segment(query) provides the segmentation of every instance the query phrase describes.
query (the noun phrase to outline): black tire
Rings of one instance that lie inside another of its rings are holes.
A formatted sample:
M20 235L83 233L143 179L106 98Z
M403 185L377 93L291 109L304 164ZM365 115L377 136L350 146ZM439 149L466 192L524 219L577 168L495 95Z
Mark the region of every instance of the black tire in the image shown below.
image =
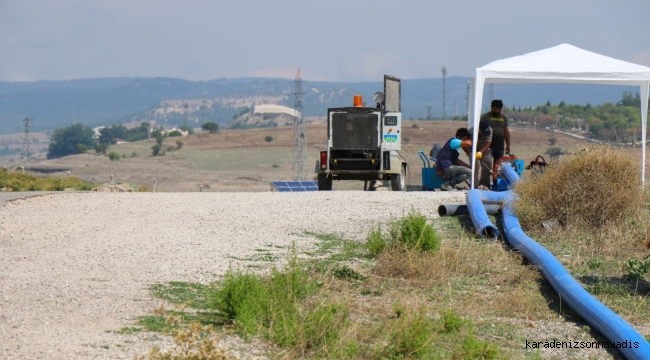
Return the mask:
M405 182L406 174L406 170L405 166L401 166L401 171L399 174L395 174L391 175L391 185L392 191L405 191L406 187Z
M332 190L332 177L327 177L327 175L325 174L318 174L318 190L321 191L328 191Z

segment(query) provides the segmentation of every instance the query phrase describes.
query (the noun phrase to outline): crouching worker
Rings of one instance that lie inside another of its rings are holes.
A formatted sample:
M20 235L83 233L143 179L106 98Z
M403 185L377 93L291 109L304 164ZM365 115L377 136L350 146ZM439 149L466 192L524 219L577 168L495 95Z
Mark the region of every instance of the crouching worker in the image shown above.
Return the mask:
M436 166L436 172L439 177L446 181L441 185L441 190L448 191L459 189L458 185L471 177L472 171L471 166L459 159L459 152L462 147L466 153L472 146L471 134L467 128L461 128L457 130L455 138L449 139L440 150L437 157Z

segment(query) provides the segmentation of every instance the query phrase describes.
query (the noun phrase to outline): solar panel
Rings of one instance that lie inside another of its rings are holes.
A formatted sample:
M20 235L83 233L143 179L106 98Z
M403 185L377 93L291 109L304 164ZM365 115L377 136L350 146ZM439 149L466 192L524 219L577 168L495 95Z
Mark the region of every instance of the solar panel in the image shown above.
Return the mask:
M314 191L318 191L318 184L314 181L272 181L271 184L271 190L281 192L297 192Z

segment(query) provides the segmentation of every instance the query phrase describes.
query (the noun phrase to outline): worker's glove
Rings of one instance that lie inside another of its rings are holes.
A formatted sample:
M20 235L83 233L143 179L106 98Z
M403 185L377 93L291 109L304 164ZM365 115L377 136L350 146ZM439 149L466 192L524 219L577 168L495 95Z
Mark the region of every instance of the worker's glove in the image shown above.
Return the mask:
M480 160L482 157L482 152L478 151L475 156L477 160Z

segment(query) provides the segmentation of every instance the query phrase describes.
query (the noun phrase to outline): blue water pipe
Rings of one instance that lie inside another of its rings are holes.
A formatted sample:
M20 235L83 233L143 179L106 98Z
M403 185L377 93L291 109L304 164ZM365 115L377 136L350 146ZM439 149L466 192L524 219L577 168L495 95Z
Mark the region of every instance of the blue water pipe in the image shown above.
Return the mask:
M490 222L489 226L485 221L489 221L483 204L502 203L502 210L503 230L509 244L531 262L539 267L542 273L560 297L561 301L567 304L589 324L603 335L611 343L624 344L628 347L616 349L627 359L650 359L650 344L630 325L618 315L600 302L580 285L551 253L524 233L516 216L510 206L515 195L510 191L492 192L473 189L467 192L467 204L474 226L481 236L489 237L491 230L485 231L491 226L496 229ZM509 184L510 189L519 178L510 165L504 165L501 175Z

